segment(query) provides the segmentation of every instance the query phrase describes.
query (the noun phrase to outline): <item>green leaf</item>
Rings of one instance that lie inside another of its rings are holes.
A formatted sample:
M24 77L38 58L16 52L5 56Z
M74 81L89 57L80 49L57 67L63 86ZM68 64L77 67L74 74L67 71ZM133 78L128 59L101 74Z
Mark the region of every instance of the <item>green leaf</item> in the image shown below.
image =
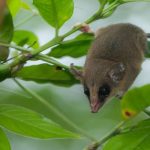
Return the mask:
M107 3L108 2L110 4L114 2L115 2L115 0L99 0L100 4ZM116 0L116 2L117 4L117 2L119 3L121 3L119 2L123 0L118 0L119 1Z
M9 8L12 15L13 16L15 16L18 12L20 9L22 5L22 4L21 0L7 0L7 3Z
M132 2L150 2L150 0L119 0L122 1L123 3Z
M31 5L26 4L28 3L22 2L21 1L22 7L23 9L28 10L32 10L30 6Z
M33 4L37 7L42 17L52 26L58 29L59 28L72 16L74 7L73 0L33 0Z
M10 95L15 95L19 97L20 96L24 98L32 99L31 98L33 97L30 96L28 96L30 95L25 92L22 92L18 91L15 89L11 89L7 87L0 87L0 95L7 93L12 94Z
M100 3L101 4L107 0L98 0Z
M21 46L27 45L27 46L35 48L35 49L39 47L39 42L37 36L32 32L24 30L17 30L14 32L13 41L14 42L18 45Z
M115 0L117 1L112 1L110 0L109 3L108 7L105 9L104 10L102 13L103 18L106 18L113 14L118 7L122 4L124 3L120 1L122 0L117 0L119 1Z
M0 128L0 150L11 150L9 142L6 135L5 135L4 131Z
M5 17L1 20L0 21L0 42L5 43L10 43L12 39L13 35L13 24L11 14L10 14L8 9L6 8L5 12L3 17ZM5 61L7 58L9 54L9 48L3 47L5 46L0 46L0 61ZM3 14L0 14L0 16L1 15ZM0 17L1 19L1 16Z
M93 34L90 34L84 33L82 34L81 34L72 40L67 41L62 44L59 45L53 48L52 49L50 53L47 55L52 56L58 58L65 56L70 56L75 58L80 57L86 55L91 43L94 38Z
M150 84L140 87L135 88L127 92L123 98L121 102L122 106L122 113L125 118L129 118L135 115L146 108L146 107L150 106L150 93L149 95L150 88Z
M27 136L38 138L46 139L51 138L79 138L79 135L76 134L66 130L61 127L50 120L37 113L25 108L13 105L5 104L1 104L0 107L0 125L8 129L9 130L22 135Z
M58 67L46 64L39 64L41 65L36 65L25 67L16 74L16 76L24 80L29 80L41 83L45 83L50 82L57 85L66 86L70 86L79 82L79 81L76 80L69 72L69 71L63 69Z
M12 18L8 10L7 9L3 20L1 24L0 25L0 41L3 42L11 42L11 41L13 34L13 25Z
M114 137L109 140L104 147L103 150L149 150L150 144L149 140L150 138L150 119L143 121L133 128L130 128L129 131Z

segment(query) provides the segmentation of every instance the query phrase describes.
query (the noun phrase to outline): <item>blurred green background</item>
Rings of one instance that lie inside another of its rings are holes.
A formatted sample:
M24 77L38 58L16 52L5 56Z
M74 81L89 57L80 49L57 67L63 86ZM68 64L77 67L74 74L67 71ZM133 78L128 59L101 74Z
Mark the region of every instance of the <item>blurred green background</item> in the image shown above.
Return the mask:
M56 107L64 114L87 132L93 136L99 139L109 132L115 127L117 123L121 121L120 106L120 101L113 101L109 102L96 114L91 114L89 106L88 101L83 92L82 85L76 85L68 88L60 87L50 84L39 84L32 82L27 82L21 81L25 86L35 91ZM113 15L108 18L97 21L91 24L91 28L95 31L99 28L114 23L125 22L129 22L137 25L142 28L145 32L150 33L150 17L149 13L150 3L138 2L140 3L131 3L123 5L118 8ZM25 137L6 131L12 146L12 150L61 150L81 150L90 142L85 139L81 140L66 139L62 140L57 139L53 140L45 140L33 139ZM18 87L12 80L8 79L0 84L0 103L8 103L17 105L24 106L31 109L41 113L58 123L62 125L63 127L67 127L67 125L59 119L49 110L32 98ZM25 10L21 10L19 14L14 18L15 26L19 29L29 30L33 32L38 35L41 45L47 42L54 34L54 29L49 26L41 17L37 16L34 17L29 21L18 27L17 26L21 21L31 15L33 14ZM98 8L99 3L95 0L74 0L75 6L74 14L72 18L62 27L61 33L68 31L74 25L79 22L83 22L87 18L93 14ZM135 82L132 86L140 86L145 84L150 83L150 77L149 79L150 69L150 60L145 60L143 64L142 70ZM73 62L74 64L83 66L85 60L85 56L79 59L74 59L67 57L58 60L68 65ZM135 117L135 122L141 118L145 118L144 114L140 114L136 119ZM23 0L31 5L33 0ZM33 64L35 62L29 62L27 65ZM70 38L75 36L78 32L70 37Z

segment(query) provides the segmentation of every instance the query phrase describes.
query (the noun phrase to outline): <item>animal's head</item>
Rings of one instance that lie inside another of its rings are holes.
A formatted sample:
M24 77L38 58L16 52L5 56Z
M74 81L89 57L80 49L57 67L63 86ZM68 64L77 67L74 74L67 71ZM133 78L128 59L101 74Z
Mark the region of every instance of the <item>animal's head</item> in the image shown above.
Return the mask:
M109 98L113 96L122 96L117 94L119 94L119 89L121 85L125 72L125 65L124 67L123 63L114 63L106 61L105 60L100 62L96 60L89 63L85 64L83 71L75 70L76 69L72 67L72 71L71 71L76 77L76 78L80 80L83 85L85 95L88 97L92 112L98 112L98 111L108 99Z

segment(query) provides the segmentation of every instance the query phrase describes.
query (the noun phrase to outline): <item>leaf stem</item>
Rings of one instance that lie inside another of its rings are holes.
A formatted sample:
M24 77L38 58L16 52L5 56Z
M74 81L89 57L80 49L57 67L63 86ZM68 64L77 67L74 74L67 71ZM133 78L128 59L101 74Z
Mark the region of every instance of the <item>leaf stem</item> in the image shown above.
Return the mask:
M33 49L31 52L32 55L36 55L45 50L61 42L62 40L62 38L61 37L57 37L53 39L47 43L37 49Z
M134 2L150 2L150 0L123 0L123 3Z
M59 35L59 29L57 27L55 30L55 37L57 38Z
M109 7L104 10L102 14L104 17L108 15L107 14L111 13L112 11L112 10L116 9L119 5L121 5L120 1L119 3L118 0L114 1L111 5L110 3Z
M93 141L96 141L96 139L89 135L82 129L79 127L73 122L64 115L61 113L63 112L61 112L52 105L49 103L39 95L33 91L31 90L30 90L21 84L18 80L14 79L15 83L26 92L41 103L51 110L51 111L65 122L72 128L74 129L83 136Z
M71 69L70 68L70 67L63 64L57 61L51 57L48 56L44 54L39 54L36 56L34 57L37 58L39 60L45 61L45 62L56 65L57 66L61 67L67 70ZM30 53L31 51L29 49L14 45L10 44L0 43L1 46L9 47L14 48L19 51L27 53L31 54Z
M22 47L11 44L4 43L0 42L0 46L8 47L13 48L22 52L30 52L29 49Z
M95 14L85 21L85 23L89 24L96 20L100 19L102 16L103 11L107 2L107 0L104 0L100 7L100 8Z
M42 46L37 49L35 49L31 50L29 54L31 54L32 57L27 56L23 54L19 57L17 57L14 61L9 64L11 69L16 66L19 65L23 64L24 63L28 60L32 58L37 56L38 54L47 49L53 46L58 44L64 40L64 38L65 38L72 34L78 30L82 27L82 24L81 24L76 27L75 27L63 35L61 36L57 36ZM91 17L87 20L84 22L88 24L96 20L101 18L102 17L102 13L106 3L107 3L107 0L105 0L101 5L99 10ZM40 59L44 59L42 60L47 61L51 62L48 59L48 58L40 56ZM27 49L21 48L16 46L17 49L25 51ZM68 67L59 63L57 63L58 66L58 64L67 69L68 69ZM54 64L54 61L53 62ZM56 64L56 61L55 62Z
M40 54L36 56L37 59L50 63L63 68L67 70L71 69L70 68L70 67L63 64L48 56L43 54Z
M106 1L102 3L104 4L101 4L100 8L97 12L84 22L84 23L89 24L96 20L100 19L104 8L106 3L107 3L107 0L104 0ZM69 31L60 37L64 38L63 39L67 37L77 31L81 28L83 23L80 24Z
M15 28L17 28L24 24L30 20L34 17L37 16L37 13L33 13L32 15L26 18L22 21L16 25L15 24Z
M121 131L122 126L125 124L125 121L123 121L119 123L113 130L114 131L112 131L105 136L99 140L97 141L99 142L95 142L91 145L84 149L85 150L97 150L98 148L99 147L109 139L119 134Z
M34 49L30 51L30 54L35 57L41 52L55 45L61 43L59 42L64 41L62 40L78 30L82 27L82 24L80 24L80 25L72 29L65 34L61 36L56 37L47 43L37 49ZM86 21L84 22L88 24L100 18L101 15L103 11L104 7L106 3L106 0L101 6L98 12L97 12L91 17ZM19 64L24 62L24 63L31 58L24 56L22 56L18 58L13 61L10 65L11 68L17 66ZM13 46L13 48L17 48L16 49L25 51L28 50L17 46ZM49 59L41 56L37 56L39 57L45 61L49 61L47 60ZM57 62L57 66L58 64L62 66L60 67L66 67L64 68L69 69L68 67L62 64L58 63ZM7 45L0 43L1 44L4 46L9 46L6 44ZM54 61L53 62L54 64Z
M18 65L19 64L25 63L26 61L32 58L37 56L39 53L48 48L55 45L57 43L59 43L60 39L61 38L55 38L53 39L46 44L42 46L37 49L35 49L31 50L29 54L32 56L30 58L28 55L24 55L24 54L20 57L15 59L12 63L9 64L11 68L12 68ZM26 50L24 49L23 49L24 51ZM19 50L21 50L20 48Z

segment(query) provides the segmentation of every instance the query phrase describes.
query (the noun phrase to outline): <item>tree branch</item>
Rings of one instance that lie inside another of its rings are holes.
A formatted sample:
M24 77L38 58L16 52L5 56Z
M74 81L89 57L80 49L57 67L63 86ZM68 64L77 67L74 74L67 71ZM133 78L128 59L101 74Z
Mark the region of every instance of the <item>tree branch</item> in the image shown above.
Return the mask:
M108 140L113 137L117 135L121 132L121 129L126 122L124 121L123 121L116 126L118 127L114 127L116 128L112 130L114 131L112 131L107 135L102 138L103 139L98 140L98 142L96 142L90 145L83 150L97 150L98 148L99 147L103 144Z
M8 64L10 68L11 69L12 69L17 66L20 65L24 64L24 63L30 59L32 59L32 58L37 56L38 54L47 49L62 42L64 39L78 30L82 27L83 23L81 23L81 24L72 29L63 35L61 36L57 36L42 46L37 49L30 50L30 53L26 54L22 54L21 56L14 59L14 61L9 64ZM108 2L105 0L101 5L100 9L93 15L87 20L84 22L88 24L96 20L101 18L102 17L102 13L104 9L105 5ZM38 56L39 58L44 60L45 61L50 62L50 63L58 65L66 69L69 69L69 67L62 64L53 60L52 59L48 60L50 58L44 56L44 57L42 55ZM28 50L22 47L22 48L18 46L12 46L12 47L25 52L25 51L27 52ZM8 46L8 44L0 43L0 45L4 46Z
M39 55L35 56L36 59L44 61L48 63L53 64L57 66L61 67L67 70L69 70L70 67L63 64L57 61L51 57L48 56L44 54L37 54ZM1 46L10 47L15 49L21 52L28 53L28 55L31 55L30 51L31 52L29 49L14 45L10 44L0 43Z

